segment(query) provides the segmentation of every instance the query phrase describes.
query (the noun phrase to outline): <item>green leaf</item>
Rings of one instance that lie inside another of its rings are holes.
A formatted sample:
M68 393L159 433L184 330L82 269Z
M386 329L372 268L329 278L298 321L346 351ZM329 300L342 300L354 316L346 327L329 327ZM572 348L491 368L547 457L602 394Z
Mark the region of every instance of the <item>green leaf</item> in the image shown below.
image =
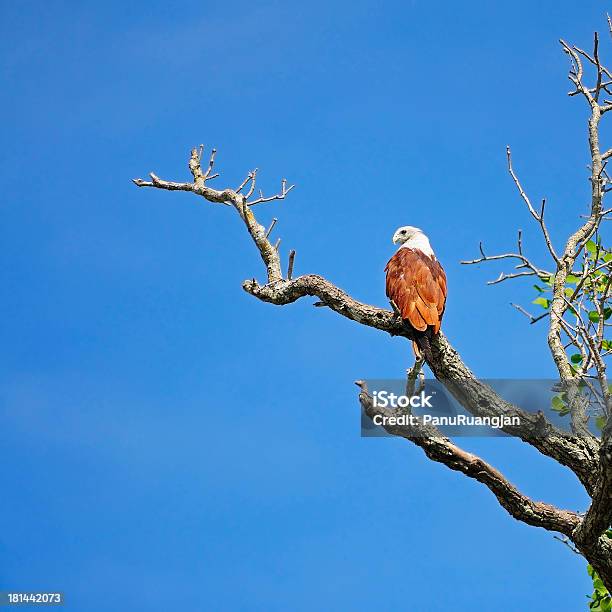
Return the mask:
M567 395L565 392L561 394L551 397L551 409L556 412L561 416L567 415L570 411L567 405ZM576 371L575 366L571 365L570 366L575 373Z
M546 309L548 309L550 305L550 300L546 298L540 297L537 298L531 303L539 305Z
M589 605L589 609L599 612L612 612L612 599L608 591L596 572L594 570L590 564L587 568L588 573L592 580L594 590L592 594L589 598L591 601Z
M571 362L575 364L580 364L583 360L583 359L582 355L578 354L572 354L570 360L571 358Z
M599 314L595 311L590 311L588 315L590 321L594 323L598 323L599 321Z
M570 284L574 284L578 283L580 279L576 276L572 274L568 274L566 278L566 282Z
M564 410L566 408L565 404L559 396L555 396L551 399L551 403L553 410L558 411Z
M589 576L592 578L596 575L595 571L591 565L589 563L587 566L587 571Z
M588 252L592 255L594 255L597 251L597 245L593 240L589 240L586 245L586 248Z
M612 307L607 307L603 309L604 319L607 320L612 314Z
M539 286L534 284L533 287L540 293L544 293L542 292L547 291L545 289Z
M596 417L595 422L597 428L601 431L603 431L603 429L606 423L606 417L602 415Z

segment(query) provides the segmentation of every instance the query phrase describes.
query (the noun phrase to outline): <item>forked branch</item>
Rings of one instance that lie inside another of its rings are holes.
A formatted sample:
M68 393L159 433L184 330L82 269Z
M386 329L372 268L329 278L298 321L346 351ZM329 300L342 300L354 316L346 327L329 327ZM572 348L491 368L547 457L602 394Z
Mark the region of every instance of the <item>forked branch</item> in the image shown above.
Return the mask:
M571 511L559 509L550 504L533 500L519 491L501 472L479 457L460 448L445 437L433 426L423 424L420 418L412 415L415 424L390 425L383 422L382 427L390 434L404 438L423 449L428 458L461 473L485 485L495 496L502 507L515 519L530 525L561 533L569 537L580 522L579 515ZM383 408L375 405L364 381L355 381L360 388L359 399L365 414L371 419L382 417L387 419L407 414L404 410Z

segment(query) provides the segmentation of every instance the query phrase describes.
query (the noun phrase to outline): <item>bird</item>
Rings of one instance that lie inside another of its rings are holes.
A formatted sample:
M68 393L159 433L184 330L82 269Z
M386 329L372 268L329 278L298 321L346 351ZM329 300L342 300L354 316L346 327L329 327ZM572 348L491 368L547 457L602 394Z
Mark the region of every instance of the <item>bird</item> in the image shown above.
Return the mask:
M401 317L413 342L413 347L416 359L422 359L423 353L428 362L432 360L430 340L439 333L445 309L447 293L447 284L446 275L431 246L428 238L421 229L411 226L402 226L396 230L393 236L393 243L400 245L385 267L386 277L386 294L393 308Z

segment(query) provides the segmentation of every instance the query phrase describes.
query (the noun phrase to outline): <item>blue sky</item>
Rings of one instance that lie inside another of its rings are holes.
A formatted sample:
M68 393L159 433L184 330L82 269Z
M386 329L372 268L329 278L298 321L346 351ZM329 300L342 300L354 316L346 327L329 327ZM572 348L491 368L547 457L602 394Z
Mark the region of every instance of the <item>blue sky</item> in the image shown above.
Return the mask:
M482 377L546 377L554 374L541 327L530 327L508 302L532 300L529 284L485 287L501 268L465 268L458 261L476 255L479 239L493 251L513 248L516 228L524 228L526 248L542 262L545 254L505 170L505 145L512 144L516 169L533 198L548 197L552 234L558 245L588 206L586 109L580 100L568 98L567 65L557 41L560 35L585 47L605 24L602 2L526 2L240 2L214 3L193 2L2 2L0 25L2 144L0 223L2 299L0 385L3 502L0 508L0 589L63 589L70 610L265 610L582 609L590 585L582 561L545 532L514 522L484 487L427 460L420 450L399 439L360 439L355 378L397 378L411 362L409 345L312 307L308 299L284 309L259 303L241 290L243 279L264 274L251 243L230 210L200 202L194 196L137 190L129 180L153 170L166 179L187 180L187 151L201 142L218 148L219 186L234 186L256 165L267 192L284 176L298 185L291 198L259 210L263 222L277 215L283 250L297 249L296 273L320 272L361 300L385 306L383 267L394 248L389 239L399 224L424 227L447 271L450 289L444 330L470 366ZM573 477L520 442L504 439L462 439L465 446L487 457L527 494L575 510L585 509L586 496Z

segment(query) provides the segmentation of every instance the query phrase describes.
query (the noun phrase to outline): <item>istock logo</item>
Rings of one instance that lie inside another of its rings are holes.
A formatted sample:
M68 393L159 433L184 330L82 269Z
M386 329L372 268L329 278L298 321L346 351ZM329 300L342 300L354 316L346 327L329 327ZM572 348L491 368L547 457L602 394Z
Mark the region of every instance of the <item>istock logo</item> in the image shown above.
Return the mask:
M421 391L421 394L409 396L405 395L399 395L383 390L381 391L375 391L373 394L373 407L385 408L389 407L396 408L433 408L431 401L432 395L425 395L425 391Z

